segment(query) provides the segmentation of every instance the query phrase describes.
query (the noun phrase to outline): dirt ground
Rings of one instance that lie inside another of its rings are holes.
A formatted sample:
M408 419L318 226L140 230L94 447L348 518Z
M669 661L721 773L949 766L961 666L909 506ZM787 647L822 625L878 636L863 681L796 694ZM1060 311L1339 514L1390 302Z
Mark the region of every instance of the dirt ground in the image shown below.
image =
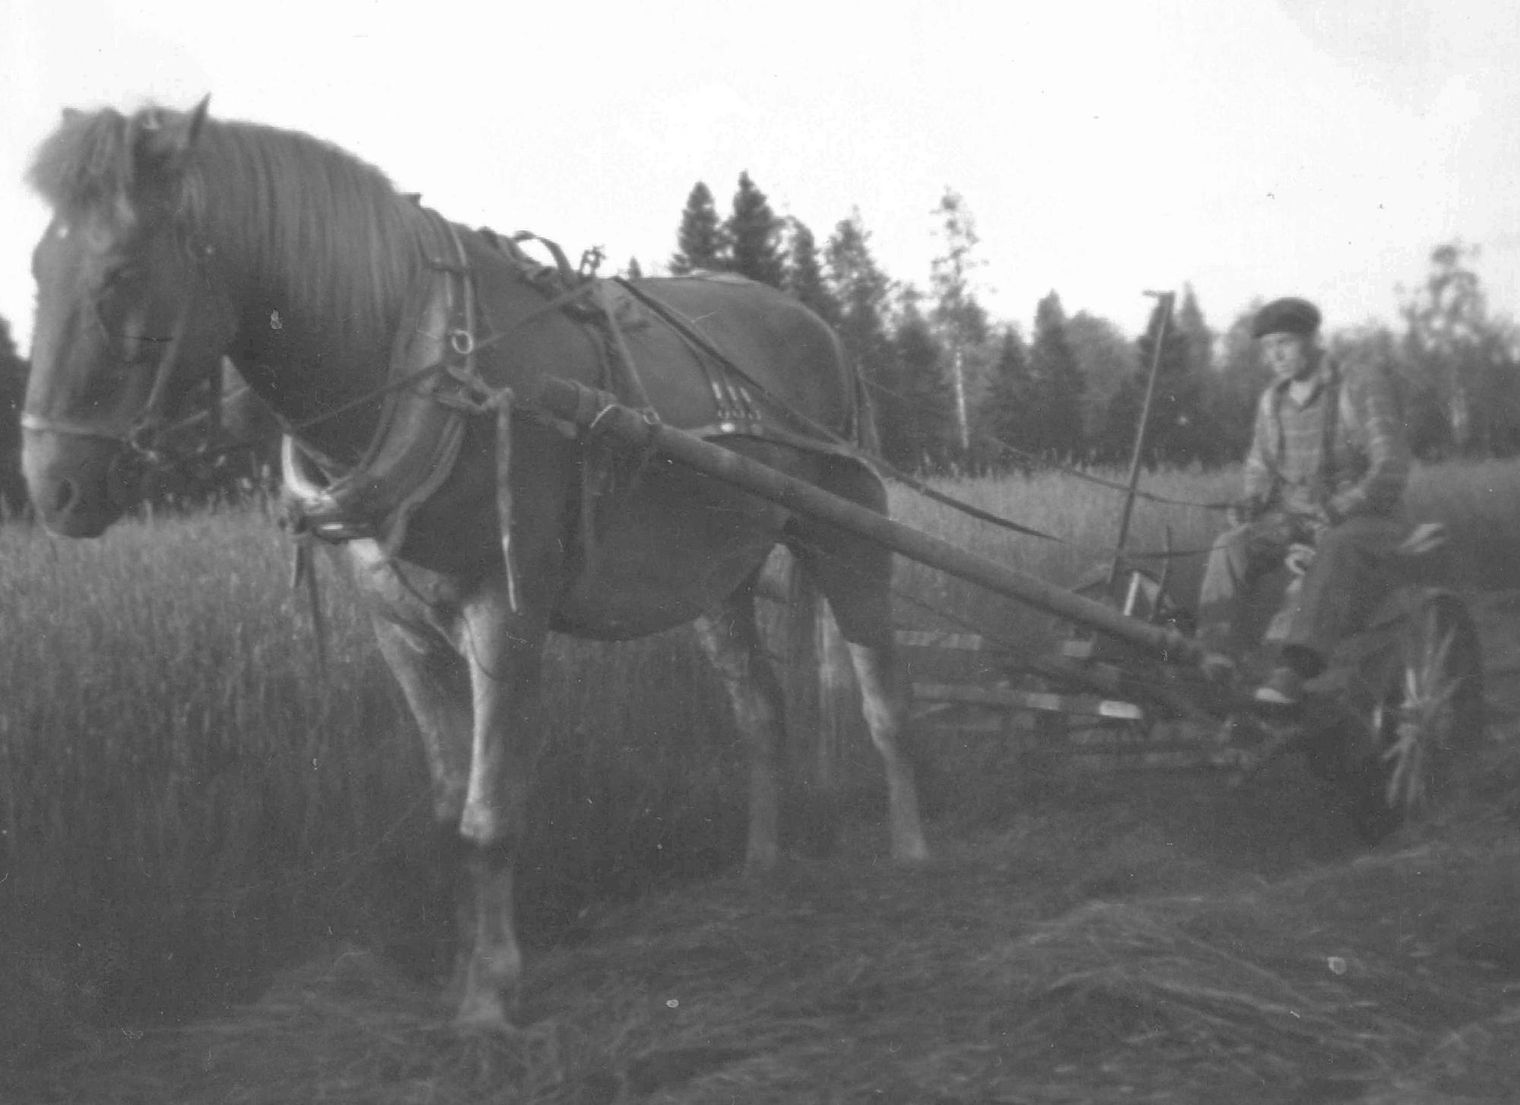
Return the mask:
M1520 1072L1520 591L1477 595L1473 604L1484 641L1490 732L1436 816L1370 848L1359 842L1337 797L1287 758L1238 787L1207 773L1115 777L1038 772L990 754L977 778L958 778L931 825L934 862L907 872L886 861L883 827L869 818L851 826L841 856L792 862L768 877L725 876L591 912L552 946L533 949L522 1031L511 1040L463 1036L450 1029L435 980L415 978L370 949L337 945L281 975L258 1001L225 1017L147 1033L126 1025L82 1039L70 1058L29 1074L0 1099L10 1102L548 1102L585 1103L871 1102L897 1105L1086 1102L1514 1102Z

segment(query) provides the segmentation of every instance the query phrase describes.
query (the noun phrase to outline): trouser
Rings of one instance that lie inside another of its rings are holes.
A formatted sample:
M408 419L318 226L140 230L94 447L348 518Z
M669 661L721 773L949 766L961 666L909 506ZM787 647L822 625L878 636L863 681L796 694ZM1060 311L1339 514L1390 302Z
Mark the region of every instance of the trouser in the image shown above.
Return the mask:
M1283 650L1310 659L1312 667L1322 666L1342 639L1360 628L1392 586L1386 562L1409 529L1403 519L1360 514L1319 533L1314 559L1287 606ZM1200 594L1198 637L1205 648L1240 656L1258 644L1266 598L1275 606L1288 579L1283 560L1292 544L1312 541L1312 531L1303 519L1276 512L1219 534L1211 550Z

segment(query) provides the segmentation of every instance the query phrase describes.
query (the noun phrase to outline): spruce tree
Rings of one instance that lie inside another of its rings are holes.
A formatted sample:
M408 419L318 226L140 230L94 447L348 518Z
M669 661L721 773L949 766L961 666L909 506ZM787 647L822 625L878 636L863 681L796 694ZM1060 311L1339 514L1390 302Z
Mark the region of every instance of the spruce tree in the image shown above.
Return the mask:
M1037 411L1034 385L1026 344L1015 325L1004 330L991 371L991 378L982 402L977 409L978 440L989 437L987 463L993 466L1028 468L1036 436L1034 420Z
M956 401L952 383L946 372L946 353L918 306L918 294L910 289L905 294L900 318L892 339L895 378L890 401L882 405L888 416L881 421L883 452L899 467L932 471L945 469L961 452L957 438Z
M869 246L869 233L864 229L859 212L855 210L850 217L839 222L825 247L825 262L828 289L839 310L837 329L846 350L872 392L872 401L879 411L892 382L894 359L888 336L887 316L892 283L877 265Z
M1143 403L1145 376L1138 370L1124 378L1103 404L1089 448L1089 456L1095 463L1114 466L1127 466L1131 461Z
M1214 334L1207 324L1193 286L1186 282L1181 302L1176 311L1174 321L1178 330L1184 337L1187 348L1187 362L1190 371L1200 376L1207 376L1214 368L1213 350Z
M1218 448L1209 430L1203 396L1202 366L1196 368L1192 359L1208 348L1210 339L1191 287L1186 288L1182 304L1167 320L1161 345L1143 461L1149 466L1212 461ZM1145 384L1155 356L1165 306L1159 301L1153 309L1145 333L1137 340L1141 377L1136 383L1135 392L1143 399Z
M780 246L780 222L771 210L767 197L753 182L747 172L741 172L731 214L724 227L729 250L727 267L743 276L777 288L781 288L784 274Z
M800 219L787 219L787 246L783 288L831 325L837 325L840 317L839 306L825 283L822 265L813 232Z
M1084 382L1084 435L1088 443L1088 453L1095 459L1104 451L1103 440L1107 406L1125 383L1135 374L1138 360L1134 342L1113 321L1080 310L1066 321L1066 335Z
M678 234L678 250L671 258L670 269L673 275L684 275L700 270L716 270L724 267L725 241L711 191L704 182L699 181L692 188L682 214Z
M1032 373L1035 381L1036 415L1035 451L1057 461L1067 461L1084 456L1086 449L1083 422L1083 403L1084 383L1065 332L1066 318L1058 293L1052 291L1037 304L1031 356Z

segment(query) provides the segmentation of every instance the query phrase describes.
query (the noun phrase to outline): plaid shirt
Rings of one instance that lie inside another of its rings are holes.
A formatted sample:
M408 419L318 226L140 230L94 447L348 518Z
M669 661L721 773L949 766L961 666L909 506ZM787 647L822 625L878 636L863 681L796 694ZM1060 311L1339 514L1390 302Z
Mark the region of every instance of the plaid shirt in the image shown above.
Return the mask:
M1322 507L1334 521L1356 514L1392 514L1398 509L1407 481L1410 459L1398 397L1386 372L1370 367L1349 368L1344 374L1327 359L1313 389L1301 405L1290 396L1288 380L1276 382L1263 393L1257 409L1252 445L1244 466L1245 496L1265 508L1294 513L1313 513ZM1326 427L1326 409L1332 401L1337 408L1334 425Z

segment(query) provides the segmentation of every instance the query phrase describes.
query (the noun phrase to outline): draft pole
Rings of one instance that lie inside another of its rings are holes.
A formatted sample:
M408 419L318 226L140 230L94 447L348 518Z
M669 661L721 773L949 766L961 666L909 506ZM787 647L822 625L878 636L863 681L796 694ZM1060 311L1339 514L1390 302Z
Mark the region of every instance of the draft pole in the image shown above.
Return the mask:
M681 464L822 523L828 523L882 545L902 555L1008 597L1130 643L1154 656L1184 663L1195 663L1203 656L1200 644L1177 630L1127 616L1108 605L1055 586L931 534L899 523L879 512L843 498L728 449L664 424L653 413L634 410L618 403L616 397L570 380L546 376L539 383L537 401L525 407L575 424L631 450L656 451Z
M1147 382L1133 448L1125 498L1108 581L1110 589L1117 581L1133 513L1156 384L1162 352L1176 294L1172 291L1160 292L1147 290L1144 294L1159 301L1161 309Z

